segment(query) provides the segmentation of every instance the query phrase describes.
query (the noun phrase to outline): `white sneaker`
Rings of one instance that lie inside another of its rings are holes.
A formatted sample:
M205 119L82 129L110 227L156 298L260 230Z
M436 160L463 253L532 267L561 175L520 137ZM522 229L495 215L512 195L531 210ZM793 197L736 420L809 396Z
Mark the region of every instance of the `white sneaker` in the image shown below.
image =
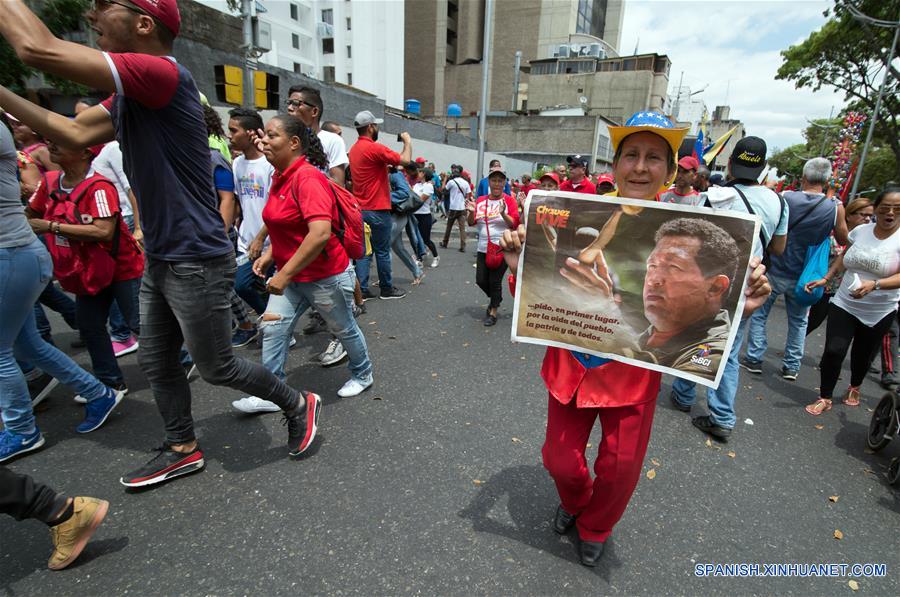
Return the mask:
M343 386L337 393L342 398L357 396L371 387L374 381L373 376L369 375L367 380L360 380L356 378L352 378L347 382Z
M297 343L297 342L296 338L292 336L289 344L289 348L290 348L294 347Z
M422 260L417 259L415 262L418 269L421 270L424 268Z
M430 265L431 268L437 268L439 264L440 260L440 256L435 256L437 257L434 257Z
M322 367L328 367L337 364L347 357L347 352L340 341L336 338L332 338L327 347L326 350L317 357Z
M272 402L253 396L249 396L232 402L232 406L237 410L249 414L273 412L278 412L282 409Z

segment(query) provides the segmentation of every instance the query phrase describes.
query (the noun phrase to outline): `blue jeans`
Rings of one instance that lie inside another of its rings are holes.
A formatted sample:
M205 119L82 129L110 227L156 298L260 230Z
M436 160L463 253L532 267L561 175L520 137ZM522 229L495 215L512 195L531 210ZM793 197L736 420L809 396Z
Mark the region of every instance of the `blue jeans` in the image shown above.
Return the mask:
M230 299L236 268L234 253L218 257L188 262L169 262L146 257L144 274L140 291L141 349L138 354L138 362L147 378L166 428L166 441L171 444L189 443L195 439L191 407L191 391L180 358L180 348L185 344L202 378L211 384L224 386L271 401L286 411L294 409L298 402L298 393L279 380L260 365L235 356L232 346L232 320Z
M771 309L778 296L784 294L788 321L788 328L783 361L783 367L788 370L799 371L803 355L809 311L809 307L799 304L794 297L793 293L797 280L790 280L769 274L769 280L772 287L772 292L766 303L751 315L749 325L746 355L749 360L756 361L762 361L767 349L766 323Z
M428 250L425 245L418 226L418 222L415 215L411 214L407 215L406 233L411 245L413 248L415 253L416 259L421 260Z
M369 224L371 231L371 241L376 261L380 288L385 289L392 288L391 239L393 225L390 211L386 210L370 211L363 211L364 222ZM361 288L364 292L368 290L369 273L372 255L356 260L356 272Z
M392 221L391 246L394 252L407 268L408 268L415 278L419 278L422 274L421 270L405 248L403 240L403 232L409 222L410 216L405 215L391 214Z
M253 273L252 268L253 262L248 260L244 263L240 263L237 268L235 279L235 290L238 296L246 302L258 315L262 315L265 311L266 307L267 295L262 289L261 279ZM239 254L238 261L242 261L243 254Z
M263 335L262 359L264 367L276 375L281 380L285 379L284 367L288 354L292 334L297 322L309 307L314 307L324 320L330 332L341 341L349 356L349 367L353 376L362 381L367 380L373 371L364 336L353 316L352 310L355 281L353 272L345 271L339 274L313 282L293 282L286 287L283 295L270 295L265 314L279 316L276 320L264 320L260 325Z
M137 329L138 323L129 323L122 314L117 301L114 301L110 309L109 316L110 336L113 341L120 342L124 342L132 336L132 331ZM123 216L123 220L128 227L129 231L134 232L134 220L132 214L127 216ZM136 283L134 287L133 303L137 306L140 283Z
M43 340L37 333L33 305L52 277L52 263L49 253L40 241L36 240L28 245L11 248L0 248L0 359L0 410L5 428L17 434L29 435L35 431L35 422L27 383L15 360L19 358L36 366L91 401L108 396L110 390L81 368L65 354Z
M717 389L707 389L707 399L710 418L715 424L725 428L732 429L736 423L734 404L739 382L739 369L738 356L740 352L748 320L742 318L719 385ZM677 377L671 385L676 401L686 406L692 405L696 399L696 384Z
M128 337L133 333L139 335L139 318L137 296L141 278L115 282L95 295L76 296L76 308L80 332L90 355L95 376L108 386L115 386L124 382L123 375L117 363L106 327L106 322L109 316L111 306L117 303L120 307L129 331Z

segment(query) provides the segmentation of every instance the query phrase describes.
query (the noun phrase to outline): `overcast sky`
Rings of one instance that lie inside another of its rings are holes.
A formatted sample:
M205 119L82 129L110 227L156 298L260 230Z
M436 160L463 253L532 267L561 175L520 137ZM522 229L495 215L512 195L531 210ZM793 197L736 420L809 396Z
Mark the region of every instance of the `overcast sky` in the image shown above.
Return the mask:
M774 80L782 61L779 51L803 40L825 22L822 12L833 3L816 0L793 0L789 2L760 0L716 0L687 2L678 0L626 0L624 27L620 48L621 54L631 54L639 38L639 51L667 54L672 62L669 83L670 93L677 87L680 75L684 70L684 84L696 90L709 85L701 95L710 112L718 105L726 103L731 106L731 117L742 120L749 134L765 138L770 149L803 142L802 134L807 118L826 118L832 105L837 113L844 104L842 95L825 88L816 93L795 89L792 82Z

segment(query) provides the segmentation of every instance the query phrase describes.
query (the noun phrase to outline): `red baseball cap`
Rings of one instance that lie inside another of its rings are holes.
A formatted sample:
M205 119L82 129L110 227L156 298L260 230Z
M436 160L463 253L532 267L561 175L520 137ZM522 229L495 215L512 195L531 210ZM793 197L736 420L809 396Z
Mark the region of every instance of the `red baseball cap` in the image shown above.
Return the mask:
M549 177L550 178L558 185L560 184L559 176L554 172L551 171L544 174L540 177L539 181Z
M179 34L181 21L180 13L177 4L177 0L129 0L133 5L156 19L164 25L176 36Z
M615 185L615 181L613 176L608 173L603 173L598 176L598 180L597 184L607 183Z
M419 164L425 164L426 162L426 161L424 157L417 157L416 159L415 157L415 162Z
M678 161L678 166L679 166L687 170L692 170L696 171L699 167L699 162L695 157L691 156L685 156Z

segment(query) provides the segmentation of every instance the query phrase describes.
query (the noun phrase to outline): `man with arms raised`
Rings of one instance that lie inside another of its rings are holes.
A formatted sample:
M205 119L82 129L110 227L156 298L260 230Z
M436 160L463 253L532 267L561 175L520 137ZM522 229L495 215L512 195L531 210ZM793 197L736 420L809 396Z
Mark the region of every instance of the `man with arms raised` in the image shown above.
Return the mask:
M94 0L87 17L103 52L56 38L21 0L0 1L0 33L28 66L113 94L100 105L89 108L72 120L41 108L0 87L0 105L26 123L45 132L48 137L65 146L87 147L119 139L126 173L138 198L144 234L146 264L140 297L142 318L139 363L148 379L166 428L166 441L149 463L123 476L120 482L131 487L149 485L203 469L204 460L193 429L190 388L178 359L179 347L185 342L204 380L272 400L282 408L288 421L289 453L295 455L307 450L315 434L319 397L291 389L260 365L234 357L231 345L231 315L229 299L236 267L232 246L225 234L211 180L210 157L199 94L191 73L169 56L181 22L176 0Z

